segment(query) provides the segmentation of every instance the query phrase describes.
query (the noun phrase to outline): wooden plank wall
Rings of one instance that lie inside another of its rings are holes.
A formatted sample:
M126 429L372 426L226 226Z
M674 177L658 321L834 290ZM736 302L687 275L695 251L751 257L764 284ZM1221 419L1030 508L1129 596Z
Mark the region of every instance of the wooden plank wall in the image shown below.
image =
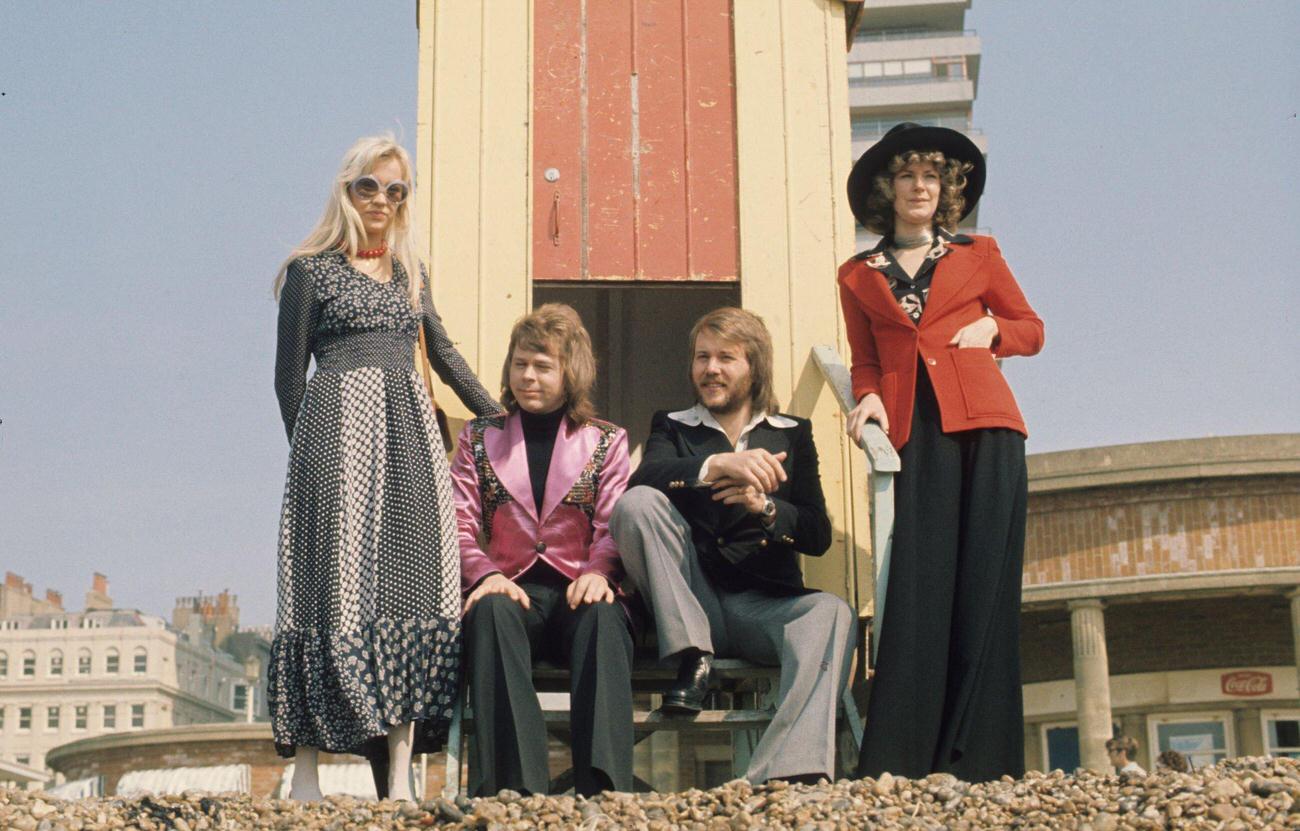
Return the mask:
M511 322L530 308L530 254L529 127L531 100L531 4L525 0L494 0L490 3L421 1L418 6L419 40L419 91L417 145L417 221L427 241L434 301L453 340L490 391L497 392ZM454 418L468 413L451 392L442 387L438 400Z
M864 456L846 440L838 407L809 356L812 345L830 343L848 356L835 281L838 264L853 253L853 223L845 195L845 183L851 162L844 43L844 6L840 0L807 0L795 3L772 0L749 0L734 4L734 21L737 116L741 293L745 306L765 317L776 346L776 384L787 410L813 419L823 484L835 529L833 548L823 558L805 558L804 569L810 584L843 596L864 615L871 608L870 551Z
M534 0L535 32L533 169L533 277L538 280L735 280L737 263L734 104L731 44L731 0L630 0L626 2L593 2L589 0ZM545 180L547 170L559 173L556 181Z

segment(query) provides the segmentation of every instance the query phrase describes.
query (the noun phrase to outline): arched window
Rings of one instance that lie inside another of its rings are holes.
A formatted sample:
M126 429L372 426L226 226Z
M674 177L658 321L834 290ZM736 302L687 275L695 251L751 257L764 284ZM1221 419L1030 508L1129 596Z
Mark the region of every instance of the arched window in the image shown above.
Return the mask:
M51 650L49 658L49 665L48 672L50 676L63 676L64 662L62 651L58 649Z
M78 651L77 675L90 675L92 667L92 656L89 649L83 648Z
M35 677L36 660L35 653L29 650L23 652L22 677Z
M137 647L134 652L133 661L133 670L134 674L145 674L148 669L148 657L147 650L143 647Z
M119 671L119 654L117 649L110 647L107 652L105 662L105 672L108 674L117 674Z

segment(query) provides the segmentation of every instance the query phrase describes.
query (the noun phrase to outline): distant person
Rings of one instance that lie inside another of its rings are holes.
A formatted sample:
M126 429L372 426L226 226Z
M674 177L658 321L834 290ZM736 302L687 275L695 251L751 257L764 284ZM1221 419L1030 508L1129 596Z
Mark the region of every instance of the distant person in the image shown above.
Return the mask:
M411 799L409 774L414 722L424 722L421 732L436 737L450 717L459 682L459 555L448 465L429 392L415 365L415 347L421 330L428 342L427 359L471 411L486 416L500 409L453 346L433 308L427 275L410 234L412 169L407 153L389 137L361 138L346 154L319 223L282 267L275 281L279 310L275 387L290 449L279 536L277 616L268 676L268 693L276 751L295 760L290 799L319 800L318 751L355 752L376 736L387 740L389 779L376 785L394 798ZM313 357L317 369L308 381L306 371Z
M1114 767L1117 773L1141 776L1145 776L1146 772L1134 759L1138 750L1138 744L1135 738L1120 734L1107 741L1105 745L1110 764Z
M1161 752L1156 759L1156 767L1157 771L1164 770L1169 770L1182 773L1191 773L1192 767L1186 755L1176 750L1169 749Z
M858 775L875 777L886 771L914 778L945 771L973 783L1024 773L1019 637L1020 601L1027 498L1024 421L995 359L1037 353L1043 344L1043 323L1030 307L992 237L958 234L957 223L974 209L984 186L985 164L979 149L958 130L903 123L894 127L856 162L848 182L849 204L861 225L882 236L879 244L843 263L837 276L851 354L852 391L857 403L846 422L849 435L858 440L866 421L877 421L900 453L902 466L895 483L895 525L881 632Z
M470 795L491 796L506 788L533 795L549 792L548 734L532 677L533 662L541 656L570 667L570 701L574 786L579 795L590 796L606 790L631 791L633 785L632 632L617 588L624 570L607 524L616 501L624 492L630 468L625 430L595 418L591 395L596 375L590 337L573 308L562 304L546 304L514 323L501 380L507 414L470 420L461 434L453 467L465 600L465 660L477 747L470 768Z
M710 685L714 657L734 657L781 668L780 694L773 717L752 754L745 777L755 784L774 779L811 782L834 776L836 714L856 643L857 617L843 599L804 587L799 555L820 556L831 546L831 535L810 421L780 413L773 385L773 347L762 319L739 308L723 308L704 315L690 332L690 375L697 401L686 410L655 412L641 463L629 481L632 486L617 505L611 524L631 585L645 599L655 618L660 658L677 666L676 682L663 697L664 712L690 715L700 711Z

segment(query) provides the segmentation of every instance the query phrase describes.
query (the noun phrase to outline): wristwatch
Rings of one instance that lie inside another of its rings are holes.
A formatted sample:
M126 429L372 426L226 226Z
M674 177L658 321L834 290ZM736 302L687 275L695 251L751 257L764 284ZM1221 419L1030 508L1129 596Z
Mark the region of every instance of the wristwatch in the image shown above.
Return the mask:
M769 496L765 496L765 501L759 515L766 524L770 524L774 521L777 511L776 502Z

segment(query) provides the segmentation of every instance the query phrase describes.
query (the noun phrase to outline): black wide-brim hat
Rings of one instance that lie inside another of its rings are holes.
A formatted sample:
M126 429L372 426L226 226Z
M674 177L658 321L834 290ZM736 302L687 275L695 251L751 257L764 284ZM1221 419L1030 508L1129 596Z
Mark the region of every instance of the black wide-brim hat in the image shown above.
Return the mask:
M851 209L858 222L865 227L867 200L872 191L875 177L883 172L894 156L909 151L941 151L946 158L956 158L974 165L966 175L966 185L963 192L965 200L962 219L973 211L984 189L986 172L984 157L976 145L962 132L948 128L923 126L910 122L902 122L892 128L875 144L865 151L855 164L848 179L847 189Z

